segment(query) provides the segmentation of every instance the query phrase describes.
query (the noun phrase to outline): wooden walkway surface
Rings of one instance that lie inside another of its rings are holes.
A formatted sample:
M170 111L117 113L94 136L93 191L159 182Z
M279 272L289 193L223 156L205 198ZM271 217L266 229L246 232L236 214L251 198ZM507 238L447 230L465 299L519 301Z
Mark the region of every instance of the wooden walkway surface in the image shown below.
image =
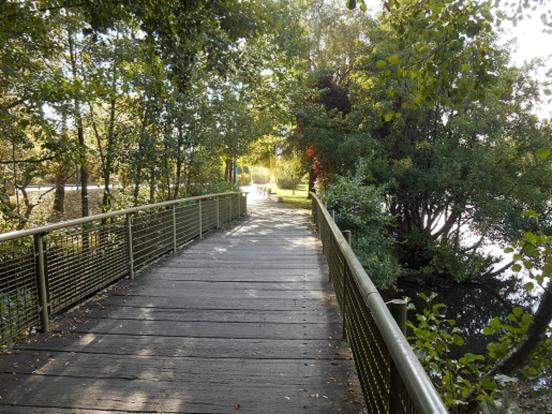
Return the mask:
M319 241L311 233L308 213L268 201L259 201L250 207L250 217L233 228L207 236L139 273L134 281L123 281L57 321L53 334L32 335L18 345L13 353L0 356L0 413L7 413L215 413L358 413L362 411L348 347L341 339L341 326Z

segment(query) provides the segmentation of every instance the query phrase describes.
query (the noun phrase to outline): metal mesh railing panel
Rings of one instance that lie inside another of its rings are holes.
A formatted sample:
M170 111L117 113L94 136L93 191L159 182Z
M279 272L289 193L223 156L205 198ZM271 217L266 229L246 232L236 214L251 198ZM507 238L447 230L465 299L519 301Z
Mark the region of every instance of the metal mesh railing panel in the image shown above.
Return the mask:
M128 275L133 277L135 271L200 235L234 219L241 213L240 194L226 193L167 202L154 205L137 207L76 220L8 234L0 235L0 343L7 343L41 321L44 329L48 327L48 316L57 314L78 303L117 280Z
M208 199L202 200L202 228L203 234L217 227L217 200L213 198L214 199Z
M220 199L220 206L221 224L227 223L231 221L232 219L232 215L231 211L232 205L232 201L231 197L227 196L225 196Z
M390 368L388 361L389 356L384 342L380 334L370 311L366 305L354 281L350 276L346 281L346 294L344 299L347 304L347 310L345 318L345 326L354 356L356 354L357 370L368 408L369 413L388 413Z
M231 205L231 209L232 219L237 219L240 215L239 211L240 209L240 203L239 194L234 194L236 195L231 195L230 197L232 201Z
M172 250L173 246L173 215L172 208L162 207L163 208L143 211L137 213L133 216L132 221L133 254L135 270L145 266L162 255Z
M9 341L39 321L39 307L37 285L37 280L35 272L35 256L32 238L28 238L0 243L0 344Z
M128 256L126 248L126 229L125 222L119 218L114 218L106 222L96 222L74 228L65 229L48 234L44 239L44 249L50 309L51 314L56 314L73 305L125 275L128 269Z
M181 245L199 236L199 203L196 201L178 205L175 207L177 244Z

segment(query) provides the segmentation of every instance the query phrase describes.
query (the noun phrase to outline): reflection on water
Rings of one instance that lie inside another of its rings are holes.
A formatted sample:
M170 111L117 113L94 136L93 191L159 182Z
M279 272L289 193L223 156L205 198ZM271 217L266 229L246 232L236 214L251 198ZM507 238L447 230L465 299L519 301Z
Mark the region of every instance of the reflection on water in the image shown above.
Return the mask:
M428 295L432 292L439 294L433 303L443 303L447 305L446 318L457 320L457 326L464 331L465 346L453 353L452 357L458 357L467 352L482 354L486 352L486 344L492 339L482 333L483 328L488 325L491 319L495 317L504 317L516 306L527 308L531 307L533 301L525 292L521 281L513 275L501 280L496 278L488 279L483 283L469 282L461 284L452 284L445 287L423 286L417 283L408 282L399 280L398 285L399 292L392 295L384 294L387 300L392 298L403 297L409 297L416 307L417 311L409 311L409 320L416 324L415 314L421 312L425 305L424 301L417 297L417 294L422 292Z

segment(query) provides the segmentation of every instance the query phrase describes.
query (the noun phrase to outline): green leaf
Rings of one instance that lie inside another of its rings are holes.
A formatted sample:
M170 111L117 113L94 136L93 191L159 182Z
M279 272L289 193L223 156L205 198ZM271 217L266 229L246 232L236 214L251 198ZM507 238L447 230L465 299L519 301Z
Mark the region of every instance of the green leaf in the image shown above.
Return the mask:
M394 65L398 65L400 61L400 59L398 55L394 54L395 55L390 55L387 59L390 63Z
M522 266L519 264L517 263L512 266L512 271L515 272L520 272L522 270Z
M465 342L462 337L461 337L458 335L454 335L453 337L453 341L455 345L459 346L463 346Z
M537 156L542 160L546 160L552 154L552 150L549 148L542 148L537 151Z
M524 288L528 291L530 291L534 289L534 285L533 282L528 282L524 284Z
M346 7L351 10L352 10L356 8L356 0L346 0Z
M392 120L393 118L393 113L391 112L389 112L385 114L384 118L386 122L388 122Z
M531 257L539 257L539 253L535 247L531 244L526 244L528 245L524 246L523 251L525 254Z
M539 215L536 211L532 210L526 210L522 212L522 216L524 217L528 217L537 218L539 217Z
M549 256L547 259L543 269L543 274L546 276L552 276L552 256Z
M495 380L488 378L483 378L481 382L482 387L488 390L492 390L496 389L497 385Z
M482 401L481 400L480 407L483 414L499 414L499 409L496 404L493 400L486 399Z
M380 69L385 69L387 67L387 63L383 60L378 60L376 63L376 67Z

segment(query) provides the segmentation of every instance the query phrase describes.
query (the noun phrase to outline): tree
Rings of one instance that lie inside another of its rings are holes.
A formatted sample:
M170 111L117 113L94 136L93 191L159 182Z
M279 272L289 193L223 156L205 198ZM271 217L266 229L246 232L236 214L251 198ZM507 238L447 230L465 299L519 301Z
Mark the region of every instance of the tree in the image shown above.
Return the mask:
M551 174L550 165L530 155L549 145L546 133L529 109L538 99L538 88L523 69L508 67L507 51L497 46L490 4L486 2L444 1L416 2L406 0L390 2L388 9L357 43L361 49L349 75L349 85L342 93L350 103L351 108L337 105L339 93L335 83L315 84L313 96L299 118L299 141L303 147L309 148L322 172L322 184L330 186L335 175L354 171L354 161L360 156L367 160L366 185L373 184L385 188L387 211L395 218L393 227L405 273L451 277L460 281L475 275L491 275L495 259L480 253L486 241L511 243L532 226L519 215L525 209L530 208L543 213L543 222L548 222ZM468 235L475 232L480 239L474 243L468 243Z

